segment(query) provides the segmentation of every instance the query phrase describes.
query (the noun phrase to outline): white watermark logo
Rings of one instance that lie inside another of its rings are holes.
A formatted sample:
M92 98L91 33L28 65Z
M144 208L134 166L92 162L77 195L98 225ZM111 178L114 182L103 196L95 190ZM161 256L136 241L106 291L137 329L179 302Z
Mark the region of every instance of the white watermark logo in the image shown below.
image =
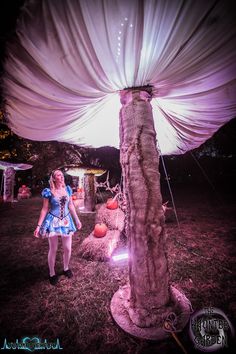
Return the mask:
M35 336L36 337L25 337L20 340L17 339L13 342L9 341L5 338L3 345L0 350L23 350L31 352L33 352L37 350L62 350L63 348L61 347L59 339L57 337L56 341L52 342L47 341L47 339L42 340L39 338Z
M230 321L227 317L222 310L212 307L208 307L196 312L191 316L190 321L190 326L189 328L190 336L194 344L197 349L206 352L212 352L228 346L228 344L230 337L234 336L234 330L232 325Z

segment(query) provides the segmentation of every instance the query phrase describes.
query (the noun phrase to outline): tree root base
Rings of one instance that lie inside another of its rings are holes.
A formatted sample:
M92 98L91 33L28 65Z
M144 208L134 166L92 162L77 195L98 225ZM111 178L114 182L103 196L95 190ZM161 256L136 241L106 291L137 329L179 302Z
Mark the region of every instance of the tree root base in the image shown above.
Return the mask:
M129 287L126 285L118 290L113 296L110 306L112 315L116 323L120 327L126 332L136 337L151 340L162 340L169 337L171 333L170 329L168 330L163 326L166 322L165 318L160 316L160 320L158 326L148 327L139 327L132 322L129 315L127 307L127 302L129 294ZM172 286L170 288L170 296L171 300L166 306L166 311L163 309L162 313L165 312L169 314L176 314L176 320L175 328L174 332L180 332L185 327L189 320L190 315L192 311L192 307L191 304L184 294Z

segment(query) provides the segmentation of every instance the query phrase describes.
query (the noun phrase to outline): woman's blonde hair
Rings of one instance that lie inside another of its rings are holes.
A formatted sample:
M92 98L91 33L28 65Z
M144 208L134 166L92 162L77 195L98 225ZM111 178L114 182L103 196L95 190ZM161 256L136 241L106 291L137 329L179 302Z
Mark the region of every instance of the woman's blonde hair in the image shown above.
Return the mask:
M52 172L50 176L49 183L51 191L54 192L56 188L55 183L55 178L54 180L55 173L59 171L60 172L63 174L63 178L64 176L64 175L61 170L57 169L53 171ZM65 183L61 186L64 188L65 188Z

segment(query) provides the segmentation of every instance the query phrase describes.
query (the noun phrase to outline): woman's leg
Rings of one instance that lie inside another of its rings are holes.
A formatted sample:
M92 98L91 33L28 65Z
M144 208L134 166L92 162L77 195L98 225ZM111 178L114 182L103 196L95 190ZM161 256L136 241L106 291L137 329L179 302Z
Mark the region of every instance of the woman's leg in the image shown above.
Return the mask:
M58 236L48 237L49 245L48 260L48 264L49 268L50 276L51 277L55 275L55 264L57 251L58 245Z
M72 243L72 237L71 235L69 236L62 237L63 251L63 255L64 271L67 271L69 268L69 264L71 255Z

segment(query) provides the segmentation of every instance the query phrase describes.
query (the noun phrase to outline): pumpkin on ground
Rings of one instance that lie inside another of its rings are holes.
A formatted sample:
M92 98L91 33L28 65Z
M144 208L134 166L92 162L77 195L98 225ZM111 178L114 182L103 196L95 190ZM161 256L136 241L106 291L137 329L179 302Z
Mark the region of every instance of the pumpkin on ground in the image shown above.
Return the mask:
M30 188L25 185L23 185L19 188L17 196L18 200L23 199L27 199L31 197L31 193Z

